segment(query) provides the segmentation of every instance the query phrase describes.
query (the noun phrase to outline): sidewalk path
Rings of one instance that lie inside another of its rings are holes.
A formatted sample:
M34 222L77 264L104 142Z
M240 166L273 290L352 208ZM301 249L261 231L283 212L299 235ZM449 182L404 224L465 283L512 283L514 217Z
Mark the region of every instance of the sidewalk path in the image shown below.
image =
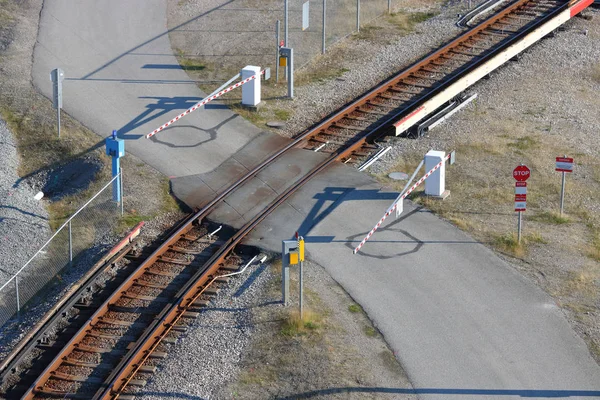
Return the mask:
M278 251L281 239L290 238L297 229L306 237L309 257L320 264L360 303L385 337L406 370L421 399L445 399L600 398L600 368L591 357L583 340L577 336L551 298L485 247L446 222L407 203L403 217L385 224L356 256L351 251L382 214L397 194L381 192L374 180L345 165L339 165L318 176L257 228L248 242ZM278 148L285 139L271 137L227 110L218 107L194 113L152 141L140 137L204 96L177 66L165 30L166 0L90 1L53 0L45 2L34 63L34 82L44 94L50 95L49 70L59 67L65 71L64 110L104 137L116 127L128 150L165 174L180 177L172 181L178 195L193 206L262 158L266 143ZM214 216L238 226L260 207L262 194L280 192L322 155L303 155L298 149L275 170L265 170L215 212ZM384 388L364 388L364 392L401 397L406 389Z

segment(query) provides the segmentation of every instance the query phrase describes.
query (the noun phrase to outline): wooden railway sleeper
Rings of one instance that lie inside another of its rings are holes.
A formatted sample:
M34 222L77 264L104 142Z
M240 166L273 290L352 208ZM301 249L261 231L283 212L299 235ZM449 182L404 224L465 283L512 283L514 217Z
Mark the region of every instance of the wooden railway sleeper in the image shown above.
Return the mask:
M354 126L342 124L338 122L334 123L333 126L337 128L350 130L357 131L363 131L367 128L364 127Z

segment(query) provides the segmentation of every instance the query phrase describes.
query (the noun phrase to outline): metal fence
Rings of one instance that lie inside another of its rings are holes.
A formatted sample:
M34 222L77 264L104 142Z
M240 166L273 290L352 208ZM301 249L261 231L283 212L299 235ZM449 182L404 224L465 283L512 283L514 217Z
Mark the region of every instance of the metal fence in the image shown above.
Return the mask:
M288 46L294 48L294 54L296 67L300 67L309 62L313 57L326 52L327 47L355 32L359 31L360 26L366 25L385 13L392 11L399 1L395 0L288 0ZM309 2L309 28L302 31L302 15L303 6L305 2ZM285 40L285 16L281 17L281 40Z
M89 200L61 225L42 247L6 282L0 288L0 326L4 325L9 319L20 312L27 303L41 290L53 284L60 285L61 281L71 281L63 278L68 275L77 267L79 262L92 266L103 254L89 254L88 250L94 247L95 243L115 231L123 214L123 197L121 171ZM121 202L116 202L113 198L113 185L121 185Z

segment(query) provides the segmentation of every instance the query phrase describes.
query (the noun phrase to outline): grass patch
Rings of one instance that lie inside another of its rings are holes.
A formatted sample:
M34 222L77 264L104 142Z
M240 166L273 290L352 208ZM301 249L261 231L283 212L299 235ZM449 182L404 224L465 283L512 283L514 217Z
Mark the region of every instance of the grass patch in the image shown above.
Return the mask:
M295 77L295 85L299 86L304 85L311 83L318 82L324 82L335 79L341 77L345 73L351 71L346 68L340 68L336 66L325 65L321 68L317 68L309 70L300 71Z
M588 257L595 261L600 262L600 233L596 232L594 232L587 253Z
M257 111L253 111L241 105L241 103L230 103L229 106L231 110L247 120L256 125L263 125L267 122L267 118L264 112L259 109Z
M377 26L369 25L371 26L367 26L361 27L359 32L355 33L352 37L359 40L374 40L378 39L379 33L379 32L382 28Z
M547 244L547 242L539 232L532 232L525 235L522 235L521 242L518 242L518 238L516 233L509 233L501 235L496 235L492 237L492 245L499 251L517 258L521 258L526 254L527 246L531 244Z
M520 152L532 150L539 147L540 143L538 139L531 136L524 136L519 138L518 138L513 142L508 144L508 146Z
M171 212L180 211L180 208L175 198L170 191L170 180L166 177L162 177L160 183L161 187L162 199L160 211L166 213Z
M191 58L182 56L178 56L178 61L181 68L187 71L203 71L210 67L201 60L195 58Z
M282 336L292 337L309 335L310 334L318 333L321 326L320 324L321 320L320 316L310 310L304 310L302 319L298 311L290 312L287 317L283 321L280 332Z
M148 216L138 215L134 212L135 213L128 213L119 218L118 224L117 226L118 232L123 232L130 229L134 227L141 222L152 218Z
M582 296L586 299L593 301L597 296L598 290L597 283L600 279L600 265L590 263L583 266L579 271L569 272L568 278L565 280L563 288L567 294L577 294ZM582 308L585 305L581 305Z
M598 64L597 64L593 67L592 68L590 73L592 80L596 82L596 83L600 83L600 63Z
M280 120L286 121L287 120L291 117L291 113L289 111L280 109L275 109L273 112L276 118L277 118Z
M348 308L349 312L354 313L358 313L362 311L362 308L357 304L350 304Z
M438 14L434 12L416 12L412 13L400 12L390 14L386 19L404 34L408 34L414 31L417 24L424 22L431 18L435 17Z
M365 325L363 329L364 332L367 337L376 337L377 335L377 331L374 327L367 325Z
M513 233L509 233L511 234L497 235L493 238L492 243L499 251L503 252L518 258L522 257L525 253L525 247L524 249L523 239L520 244L518 241L517 234Z
M560 213L552 212L542 212L534 215L528 218L529 220L543 223L558 225L567 224L572 221L567 217L565 215L561 216Z

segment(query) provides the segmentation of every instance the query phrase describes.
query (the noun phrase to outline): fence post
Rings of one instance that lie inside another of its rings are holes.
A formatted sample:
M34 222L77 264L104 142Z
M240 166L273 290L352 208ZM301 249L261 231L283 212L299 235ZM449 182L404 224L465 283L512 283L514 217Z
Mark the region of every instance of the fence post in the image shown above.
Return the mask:
M391 14L391 0L388 0L388 14Z
M21 312L20 311L20 301L19 297L18 280L18 275L15 275L15 281L16 295L17 313Z
M323 21L322 28L322 54L325 54L326 50L326 0L323 0L323 10L322 17Z
M356 20L357 28L356 26L357 32L360 32L360 0L357 0L357 15Z
M69 220L68 225L69 243L69 262L70 266L71 266L73 258L73 252L72 239L72 235L71 220Z
M119 169L120 181L120 185L121 201L121 205L120 203L121 209L121 216L125 215L124 214L124 200L123 183L122 168Z
M279 79L279 58L280 38L280 27L281 21L277 19L276 24L276 29L275 27L276 35L276 64L275 62L276 68L276 81L274 82L278 83Z

